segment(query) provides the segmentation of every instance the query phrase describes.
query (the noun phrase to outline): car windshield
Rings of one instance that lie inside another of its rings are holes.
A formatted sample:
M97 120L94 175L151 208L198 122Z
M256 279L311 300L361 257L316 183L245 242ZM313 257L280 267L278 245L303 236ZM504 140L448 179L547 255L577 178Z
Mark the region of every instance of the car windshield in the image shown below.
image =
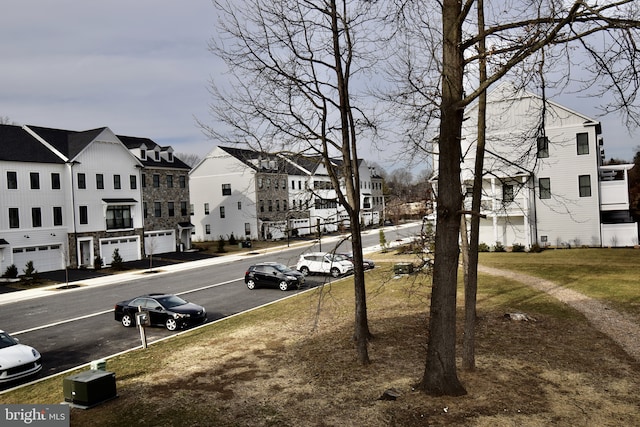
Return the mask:
M12 346L17 344L17 342L14 338L7 334L3 332L0 332L0 348L4 348Z
M158 302L160 302L163 307L168 308L174 307L186 304L188 302L179 297L174 295L169 295L171 296L166 296L158 298L156 298Z

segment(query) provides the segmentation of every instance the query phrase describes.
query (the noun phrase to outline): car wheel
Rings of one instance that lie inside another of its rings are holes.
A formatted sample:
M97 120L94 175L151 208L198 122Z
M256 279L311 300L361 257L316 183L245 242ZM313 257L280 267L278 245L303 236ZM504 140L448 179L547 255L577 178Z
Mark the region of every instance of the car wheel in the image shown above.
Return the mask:
M330 272L332 277L336 278L340 276L340 272L338 268L337 267L333 267Z
M122 325L125 327L129 327L133 326L133 318L128 314L123 314L121 321Z
M308 276L310 273L309 268L305 266L304 266L300 268L300 272L305 276Z
M172 331L176 330L178 325L177 324L176 320L173 318L168 318L165 323L166 328L170 331Z
M254 280L253 279L249 279L246 284L248 289L252 290L255 289L256 285Z
M287 291L288 289L288 283L284 280L279 283L279 289L282 291Z

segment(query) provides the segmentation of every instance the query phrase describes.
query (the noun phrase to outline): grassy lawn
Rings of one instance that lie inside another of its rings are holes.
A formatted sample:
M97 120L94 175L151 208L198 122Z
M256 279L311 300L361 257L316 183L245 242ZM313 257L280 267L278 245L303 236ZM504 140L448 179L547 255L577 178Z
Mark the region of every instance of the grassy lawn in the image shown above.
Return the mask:
M640 366L608 338L592 328L580 314L550 297L512 280L484 275L479 277L476 371L458 373L469 394L456 398L427 396L413 389L424 371L431 277L423 273L395 276L392 264L408 259L389 253L377 257L377 268L367 273L369 327L375 336L370 345L371 365L359 366L351 338L353 327L353 289L351 277L245 314L231 317L150 346L108 359L107 370L115 372L119 397L89 410L71 409L71 426L110 426L134 424L141 426L459 426L601 426L640 425ZM551 279L585 292L600 283L623 282L624 292L597 291L605 297L615 299L621 306L638 300L631 283L638 277L637 253L603 249L550 251L539 254L482 254L481 263L501 268L510 268ZM1 395L0 403L58 403L62 401L62 375ZM505 312L522 311L538 319L534 322L515 322L504 319ZM401 394L396 401L378 399L387 388L394 388ZM458 304L462 315L462 292Z
M518 271L529 275L546 279L575 290L594 298L608 302L618 310L631 314L640 322L640 250L620 248L612 249L597 249L570 249L546 250L540 253L480 253L479 263L492 267Z

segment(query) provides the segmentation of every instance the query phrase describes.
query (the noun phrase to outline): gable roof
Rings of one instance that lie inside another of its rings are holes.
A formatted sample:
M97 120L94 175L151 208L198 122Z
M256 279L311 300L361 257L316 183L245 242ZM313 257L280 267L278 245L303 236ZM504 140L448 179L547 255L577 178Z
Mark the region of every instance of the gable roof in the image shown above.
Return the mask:
M12 125L0 125L0 160L9 161L47 163L52 163L63 164L64 160L58 156L20 126Z
M84 131L76 131L57 129L47 128L29 125L28 127L45 141L53 146L57 150L69 159L73 159L94 140L101 133L106 129L105 127Z

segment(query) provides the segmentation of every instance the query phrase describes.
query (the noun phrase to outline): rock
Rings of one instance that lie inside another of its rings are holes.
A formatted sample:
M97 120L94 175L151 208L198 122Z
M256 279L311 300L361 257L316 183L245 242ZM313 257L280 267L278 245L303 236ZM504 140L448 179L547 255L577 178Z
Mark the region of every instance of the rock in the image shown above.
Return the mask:
M390 389L385 390L382 395L377 399L379 400L396 400L401 394L398 390L394 388L390 388Z

